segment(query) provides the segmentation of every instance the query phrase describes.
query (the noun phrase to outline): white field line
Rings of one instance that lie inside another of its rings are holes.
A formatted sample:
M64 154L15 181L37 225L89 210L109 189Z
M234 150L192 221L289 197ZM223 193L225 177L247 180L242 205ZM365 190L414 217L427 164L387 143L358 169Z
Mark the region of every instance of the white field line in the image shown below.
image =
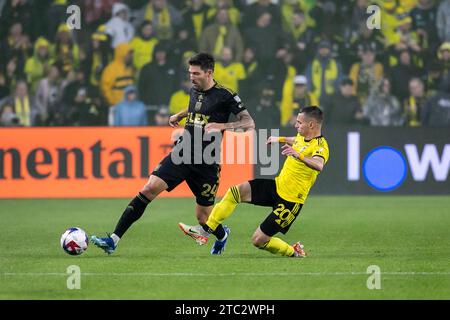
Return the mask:
M237 272L229 273L219 273L215 274L211 273L161 273L143 272L123 273L107 272L103 273L93 272L81 272L81 276L116 277L131 277L135 276L140 277L218 277L253 276L257 277L276 276L347 276L370 275L370 273L364 272L306 272L284 273L241 273ZM412 271L410 272L381 272L381 275L398 276L450 276L450 272L416 272ZM2 276L8 277L11 276L68 276L68 273L34 272L5 272L0 274Z

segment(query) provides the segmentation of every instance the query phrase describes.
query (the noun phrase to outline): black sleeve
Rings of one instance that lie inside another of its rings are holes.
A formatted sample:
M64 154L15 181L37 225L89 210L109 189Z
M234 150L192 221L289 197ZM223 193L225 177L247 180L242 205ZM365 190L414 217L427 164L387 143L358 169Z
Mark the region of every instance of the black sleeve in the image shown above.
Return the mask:
M231 94L227 95L226 105L227 109L231 111L235 115L246 109L246 108L241 100L241 99L238 94L234 93L235 94Z

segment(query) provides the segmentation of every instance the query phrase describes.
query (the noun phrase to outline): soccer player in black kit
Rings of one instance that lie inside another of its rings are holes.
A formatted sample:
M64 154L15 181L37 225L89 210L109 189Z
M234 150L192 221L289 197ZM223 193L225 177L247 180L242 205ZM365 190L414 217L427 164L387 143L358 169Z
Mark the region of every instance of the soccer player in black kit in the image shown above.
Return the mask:
M92 235L91 240L94 244L109 254L114 252L119 241L130 226L142 216L148 204L152 201L164 190L171 191L185 180L196 199L196 216L200 225L205 224L212 210L219 182L220 166L217 162L205 161L202 156L205 149L212 143L217 143L213 135L218 133L221 139L224 130L247 130L254 129L254 121L244 106L237 94L219 84L213 79L215 61L212 55L205 53L199 53L189 59L189 75L193 86L190 91L190 99L188 108L170 117L169 126L176 127L183 118L187 118L184 132L169 155L165 157L155 169L144 186L136 196L128 205L119 220L113 233L104 238ZM218 239L215 245L217 250L211 253L220 253L226 242L229 232L228 228L224 227L216 229L214 233ZM228 123L231 113L236 114L237 121ZM212 135L209 142L202 136ZM186 157L185 150L191 153ZM178 162L181 157L184 161Z

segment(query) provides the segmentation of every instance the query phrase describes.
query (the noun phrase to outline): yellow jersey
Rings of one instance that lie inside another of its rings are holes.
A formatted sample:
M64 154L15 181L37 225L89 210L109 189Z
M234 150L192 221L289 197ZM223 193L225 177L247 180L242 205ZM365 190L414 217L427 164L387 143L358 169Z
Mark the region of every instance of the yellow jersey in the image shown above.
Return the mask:
M299 203L304 203L312 186L315 182L319 171L309 168L306 164L290 155L286 160L280 174L275 178L278 195L282 198L287 201ZM329 156L329 150L327 141L322 136L306 141L304 137L298 134L294 141L293 147L297 152L301 153L306 157L311 157L318 156L323 158L325 164L328 160Z
M190 95L183 90L180 90L171 95L169 106L169 112L172 116L173 115L183 110L188 108L189 104ZM183 118L179 123L180 126L184 126L186 122L186 118Z
M136 69L139 70L146 64L152 62L153 58L153 52L155 47L160 41L155 37L149 38L151 39L146 40L140 37L135 37L130 41L130 45L133 50L133 63Z
M235 92L239 92L239 81L246 78L246 74L244 66L240 63L236 62L232 63L227 66L223 66L219 61L215 66L214 77L219 83Z

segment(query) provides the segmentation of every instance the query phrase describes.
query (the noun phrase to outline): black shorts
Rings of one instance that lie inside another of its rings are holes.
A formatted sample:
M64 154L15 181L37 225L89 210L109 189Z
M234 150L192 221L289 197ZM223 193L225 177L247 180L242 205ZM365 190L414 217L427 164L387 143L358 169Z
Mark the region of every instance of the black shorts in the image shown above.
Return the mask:
M272 207L273 210L261 224L260 227L263 232L268 236L272 236L279 232L286 234L292 224L298 215L303 205L300 203L290 202L283 199L277 193L275 180L271 179L257 179L249 181L251 188L251 203L255 205Z
M164 158L154 170L152 174L162 179L167 183L169 192L172 190L185 180L196 199L196 203L202 206L210 206L214 204L217 190L219 185L220 171L221 169L219 164L174 164L171 158L171 154L170 154Z

